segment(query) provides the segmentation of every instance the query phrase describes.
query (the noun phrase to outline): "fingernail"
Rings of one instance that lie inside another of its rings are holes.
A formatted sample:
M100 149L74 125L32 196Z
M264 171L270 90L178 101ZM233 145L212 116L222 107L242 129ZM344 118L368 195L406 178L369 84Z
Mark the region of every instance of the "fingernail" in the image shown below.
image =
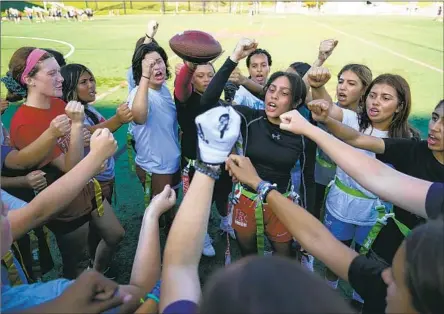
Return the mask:
M127 295L123 298L123 302L126 303L132 300L132 296L133 295L129 294Z

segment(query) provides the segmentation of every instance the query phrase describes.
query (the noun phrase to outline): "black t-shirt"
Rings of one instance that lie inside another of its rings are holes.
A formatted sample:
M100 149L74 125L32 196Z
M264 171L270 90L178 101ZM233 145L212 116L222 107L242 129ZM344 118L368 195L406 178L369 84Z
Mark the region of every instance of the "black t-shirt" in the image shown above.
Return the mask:
M372 314L385 313L386 301L387 287L382 278L381 275L383 271L387 266L379 261L370 259L362 255L360 255L353 260L348 271L349 282L353 289L364 299L364 303L362 313L365 314Z
M440 216L444 216L444 183L436 182L431 185L427 194L426 201L426 207L425 205L427 216L431 219L436 219Z
M278 189L281 193L285 193L288 187L290 179L290 173L296 162L300 157L303 150L303 141L302 136L293 134L293 133L281 130L278 125L272 124L267 118L264 110L255 110L245 106L235 106L236 111L241 115L242 119L241 133L242 133L244 153L251 160L257 171L259 176L263 179L277 184Z
M198 92L193 91L190 97L184 102L179 101L175 95L174 97L176 106L178 123L183 133L182 132L181 144L182 156L195 160L197 157L197 146L198 148L197 129L195 123L195 118L199 115L203 113L208 109L200 105L201 96Z
M276 184L279 192L285 193L290 181L290 173L303 151L303 145L302 136L291 133L286 131L280 130L279 125L274 125L268 121L264 110L257 110L251 109L245 106L238 105L233 107L241 116L242 125L241 130L245 155L250 158L258 173L261 178ZM201 99L201 106L207 110L220 104L220 97L232 71L236 68L237 64L228 58L213 78L206 90Z
M395 169L407 175L432 182L444 182L444 165L439 162L434 156L432 152L428 147L426 141L415 141L407 139L395 139L388 138L384 139L385 149L384 153L376 155L379 160L385 163L391 164ZM425 220L400 208L395 206L394 210L396 218L411 229Z
M385 153L376 155L378 159L385 163L391 164L398 171L417 178L433 182L439 182L444 180L444 165L440 164L433 155L431 150L427 148L427 141L415 141L407 139L384 139L385 145ZM382 228L376 239L373 243L368 256L376 255L390 265L391 265L394 255L404 239L403 235L393 220L389 219L387 225ZM396 219L411 229L426 220L396 206L395 205L394 210ZM437 190L429 193L427 197L429 206L437 206L430 204L435 204L436 200L440 201L438 196L431 196L441 192Z

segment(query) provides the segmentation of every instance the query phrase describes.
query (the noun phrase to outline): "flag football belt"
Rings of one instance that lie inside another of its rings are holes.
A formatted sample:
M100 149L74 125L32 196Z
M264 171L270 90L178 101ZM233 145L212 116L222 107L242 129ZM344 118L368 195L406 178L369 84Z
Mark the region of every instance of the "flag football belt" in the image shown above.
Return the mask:
M101 186L98 180L94 178L92 179L94 186L94 190L95 200L97 207L98 216L100 217L104 215L104 211L103 198Z
M18 242L14 241L11 248L2 258L2 264L6 267L10 284L13 286L34 282L33 278L30 276ZM38 233L33 230L27 233L29 240L29 250L34 248L38 250L37 252L30 252L31 256L36 253L38 257L37 265L27 265L32 268L34 275L38 274L42 275L47 272L53 267L52 258L51 256L46 256L46 261L50 257L51 261L46 262L51 265L42 265L42 254L44 254L45 248L41 247L39 240L40 237L43 237L45 242L41 245L47 245L49 249L50 242L49 235L49 231L46 226L43 226ZM20 277L19 266L22 270L25 278ZM16 261L20 265L16 266Z
M195 166L196 160L190 159L186 157L183 157L187 163L187 164L183 169L181 173L181 177L183 186L183 195L184 197L189 188L190 184L190 174L189 176L190 168Z
M381 231L387 224L389 219L393 220L399 230L405 238L409 234L411 230L406 226L395 218L395 214L393 212L387 213L385 206L376 206L375 210L376 209L378 213L378 218L375 224L370 231L365 240L360 250L360 254L366 255L369 251L371 249L372 245L378 236Z
M234 196L239 198L241 194L252 201L255 205L256 234L257 246L258 255L264 255L265 247L265 238L264 234L265 230L264 223L264 217L263 213L264 209L263 207L264 203L262 203L258 194L250 191L249 189L238 183L235 188ZM291 190L282 195L287 198L296 199L296 197L290 197L292 194Z
M316 161L321 167L329 169L335 169L336 167L337 166L333 163L331 163L322 158L318 153L316 156Z
M371 248L372 245L376 239L383 228L383 227L387 225L388 219L392 219L395 223L400 232L406 237L410 233L410 229L402 223L395 218L395 215L391 209L388 211L387 206L380 204L374 207L378 213L378 217L376 221L366 238L360 250L360 254L367 254ZM356 189L351 188L347 186L336 176L334 180L329 185L326 190L325 197L325 201L332 184L335 184L339 189L348 194L357 197L367 199L377 199L369 197L362 192Z

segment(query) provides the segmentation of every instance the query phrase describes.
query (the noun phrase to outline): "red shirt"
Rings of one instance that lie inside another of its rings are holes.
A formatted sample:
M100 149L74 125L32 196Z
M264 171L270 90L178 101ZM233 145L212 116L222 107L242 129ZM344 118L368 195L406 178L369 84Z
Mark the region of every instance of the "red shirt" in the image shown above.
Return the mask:
M62 100L58 98L50 98L50 109L42 109L34 107L26 106L26 104L21 105L14 115L11 121L10 131L11 145L12 146L20 150L32 143L43 133L48 129L52 120L60 115L65 114L65 109L66 103ZM40 165L40 168L58 157L63 153L67 153L69 146L69 133L63 137L57 139L57 143L53 151Z

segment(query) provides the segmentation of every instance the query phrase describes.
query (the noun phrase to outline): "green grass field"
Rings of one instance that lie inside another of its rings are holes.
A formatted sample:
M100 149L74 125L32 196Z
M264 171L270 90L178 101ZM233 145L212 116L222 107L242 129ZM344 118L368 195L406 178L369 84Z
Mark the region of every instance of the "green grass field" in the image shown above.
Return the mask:
M144 32L147 21L155 17L161 24L156 38L167 50L172 68L179 61L168 47L168 39L177 32L189 29L200 29L212 33L221 42L227 57L241 36L249 36L257 39L262 47L268 50L273 58L273 70L286 69L291 62L298 61L311 62L315 60L320 40L336 37L340 43L326 65L334 76L347 63L364 63L372 69L374 76L387 72L399 74L406 78L411 87L413 103L411 122L425 134L430 113L443 95L443 24L429 19L410 17L340 17L326 16L322 17L290 15L284 16L256 16L252 19L244 15L191 15L139 15L112 17L104 16L82 23L70 23L66 21L30 25L27 20L18 25L7 22L2 24L1 57L1 74L5 75L10 57L16 49L22 46L38 46L44 48L55 48L66 54L71 49L64 44L34 39L12 38L17 37L36 37L65 41L75 46L75 52L69 57L68 62L83 63L92 70L98 80L98 92L103 93L124 81L136 41ZM143 200L142 191L135 175L129 171L126 152L117 157L117 202L114 207L127 232L126 237L113 263L118 282L128 282L143 211ZM219 217L213 213L210 232L215 241L217 256L211 259L203 258L200 269L202 278L224 264L225 237L221 237L218 232ZM96 105L106 117L113 115L116 105L126 99L128 90L124 87L101 100ZM124 148L126 131L122 128L116 135L120 147ZM15 108L10 108L2 119L7 126ZM328 84L328 89L333 93L336 81L333 77ZM224 58L220 58L215 65L219 66ZM6 94L2 85L1 98ZM238 254L234 245L234 256Z

